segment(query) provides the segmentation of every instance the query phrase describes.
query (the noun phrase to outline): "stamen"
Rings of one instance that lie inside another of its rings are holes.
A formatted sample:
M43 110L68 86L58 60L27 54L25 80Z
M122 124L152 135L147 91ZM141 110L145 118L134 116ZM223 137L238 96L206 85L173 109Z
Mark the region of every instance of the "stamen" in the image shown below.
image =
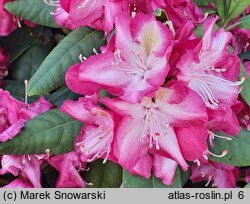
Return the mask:
M81 54L79 56L79 60L82 62L84 62L87 58Z
M212 179L212 176L209 176L208 182L204 185L207 187L209 185Z
M229 150L223 150L222 154L220 155L215 154L211 152L208 150L208 153L215 157L220 158L221 158L227 155L228 151Z
M199 167L201 163L200 163L199 159L195 159L197 160L194 160L194 164L195 162Z
M203 157L207 160L208 160L208 156L207 155L203 153Z
M60 3L60 1L58 0L55 1L51 0L44 0L44 3L50 6L58 6Z
M49 158L51 154L50 153L50 149L46 149L45 151L47 155L47 158Z
M25 90L25 103L28 107L28 80L24 80Z
M99 54L96 49L97 48L93 48L93 52L97 55L99 55Z
M26 162L26 157L27 156L23 155L22 164L24 165Z
M213 138L211 139L215 139L215 137L228 140L229 141L233 140L232 139L232 138L226 136L222 136L214 134L213 132L209 131L209 136Z

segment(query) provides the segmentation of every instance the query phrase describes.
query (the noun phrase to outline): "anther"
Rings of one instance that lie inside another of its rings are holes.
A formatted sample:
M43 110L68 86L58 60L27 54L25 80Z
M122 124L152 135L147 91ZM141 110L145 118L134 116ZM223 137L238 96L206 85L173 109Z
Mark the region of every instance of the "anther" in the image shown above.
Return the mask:
M194 164L195 163L199 166L200 166L200 162L199 159L195 159L197 160L194 160Z

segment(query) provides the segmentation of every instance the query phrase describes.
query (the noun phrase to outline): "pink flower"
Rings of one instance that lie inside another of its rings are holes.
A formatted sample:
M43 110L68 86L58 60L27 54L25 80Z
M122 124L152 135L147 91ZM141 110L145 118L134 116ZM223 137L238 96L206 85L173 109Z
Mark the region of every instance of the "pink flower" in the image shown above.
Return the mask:
M203 21L205 17L201 9L196 6L196 4L189 0L164 0L165 2L165 6L161 7L162 8L165 10L169 19L173 25L175 30L177 30L179 29L189 21L191 21L193 25L197 25Z
M146 94L155 90L161 86L164 82L169 70L169 67L167 61L172 48L172 35L170 30L165 26L155 20L153 16L149 15L138 14L133 18L127 15L121 14L116 18L116 29L115 40L111 40L108 46L109 50L104 53L90 57L82 63L79 69L79 80L82 82L87 82L94 83L99 85L113 95L119 96L123 99L133 102L138 102Z
M14 176L18 176L20 171L21 171L23 177L29 180L35 188L41 188L40 179L41 179L40 166L43 162L42 157L38 156L39 155L16 156L4 155L2 158L1 164L2 168L0 170L0 174L3 175L3 174L10 173L14 175Z
M167 172L165 173L166 178L161 177L164 175L161 171L169 168L164 166L166 161L174 165L171 169L172 175L174 170L175 163L167 159L171 158L175 162L179 163L183 170L187 170L188 166L183 157L188 157L192 159L188 154L183 155L181 147L180 146L180 139L186 138L187 141L190 134L179 136L177 135L176 128L183 128L202 125L206 120L206 113L203 101L196 96L196 94L183 87L177 85L171 88L160 88L155 94L155 99L148 96L143 97L140 103L136 103L132 104L118 99L112 99L104 98L101 102L122 117L116 132L116 136L113 149L113 152L119 163L125 169L143 176L148 174L146 174L136 167L142 158L148 158L150 153L155 155L154 162L157 174L164 182L169 184L171 180L168 176ZM199 144L206 146L204 152L207 149L206 140L199 140L200 131L194 132L193 133L192 137L197 138L197 146L191 137L191 142L183 142L181 145L185 148L194 144L192 152L198 151L194 155L195 159L203 157L203 147L195 149ZM163 167L156 161L157 159L161 160ZM165 158L158 157L157 155L164 157ZM145 163L150 163L149 161Z
M171 185L174 179L175 172L178 165L178 163L174 160L167 158L163 156L158 155L154 155L153 166L153 171L155 176L161 179L164 184L167 185Z
M86 166L85 163L82 163L76 152L71 152L64 154L51 157L48 161L59 173L60 175L56 183L56 187L59 188L81 188L86 187L86 183L83 180L79 173L80 171L85 170Z
M0 142L4 142L12 138L17 135L24 126L24 120L20 117L19 112L20 110L25 108L26 104L19 101L12 97L8 91L4 91L0 88Z
M99 99L100 90L100 86L92 83L85 82L81 82L79 79L79 69L81 65L81 62L70 67L65 76L65 80L68 87L73 91L81 95L85 95L85 97L91 97L91 98L95 97L97 99L93 101L98 101Z
M246 29L236 27L231 31L233 35L232 43L231 43L233 48L239 53L242 53L250 50L250 31Z
M19 101L12 97L8 91L4 91L0 88L0 142L4 142L11 139L17 135L21 130L24 126L24 122L52 108L53 106L42 97L37 101L32 104L31 103L27 109L27 104Z
M60 2L48 3L56 7L54 14L56 22L61 26L66 27L71 29L75 29L81 26L88 26L98 30L104 30L106 37L114 28L115 20L114 20L117 15L122 12L133 15L138 12L148 13L152 13L160 5L164 4L162 0L100 0L73 0L69 1L65 0L60 0Z
M0 49L0 87L1 87L3 83L2 79L3 81L3 77L7 76L8 74L8 73L9 57L3 54L3 52L1 48Z
M198 182L206 180L208 181L206 185L207 187L212 181L212 186L215 186L219 188L232 188L236 187L236 182L238 178L239 172L239 168L237 167L216 162L209 161L206 163L202 164L199 166L193 165L192 168L192 173L190 179L194 182Z
M108 111L103 109L97 105L93 105L89 99L84 98L80 98L77 102L73 101L66 100L62 106L60 111L67 113L72 117L76 119L85 123L85 125L78 136L75 141L75 149L81 156L83 161L87 161L90 162L101 157L104 158L104 162L107 160L111 151L111 145L113 141L114 133L115 122L117 119L115 115Z
M54 107L42 97L37 101L29 105L21 102L17 100L10 96L9 92L0 90L0 98L1 96L0 105L0 123L0 128L1 132L0 136L1 142L4 142L11 139L16 136L25 125L24 122L25 122L41 113L45 112ZM29 180L35 188L41 188L40 179L41 176L40 171L40 166L43 162L46 157L43 155L21 155L17 156L11 155L4 155L1 162L2 166L0 170L0 174L5 174L9 172L13 174L14 176L18 176L20 170L23 177Z
M7 185L2 188L33 188L33 187L30 183L23 179L16 179Z
M11 14L7 11L4 8L4 4L8 2L10 2L13 0L0 0L0 36L5 36L9 34L14 30L15 30L17 26L17 22L16 21L18 20L15 16Z
M179 81L183 81L193 90L202 97L207 107L214 109L218 108L218 107L222 102L230 106L237 102L238 94L239 96L240 84L244 81L236 82L236 81L240 71L240 61L236 54L237 53L228 54L228 44L232 37L230 33L226 32L222 29L219 29L215 34L213 31L213 27L214 23L219 19L217 17L208 21L204 24L205 32L200 45L195 48L194 52L188 51L181 59L181 60L177 66L181 72L178 76Z

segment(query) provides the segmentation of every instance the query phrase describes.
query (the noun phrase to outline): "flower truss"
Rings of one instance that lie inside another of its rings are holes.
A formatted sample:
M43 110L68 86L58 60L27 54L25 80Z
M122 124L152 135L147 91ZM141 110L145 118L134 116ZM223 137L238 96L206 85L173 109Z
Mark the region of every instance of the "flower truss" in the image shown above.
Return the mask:
M212 1L206 5L203 1L176 0L46 0L33 9L31 13L39 12L38 7L42 5L47 12L45 17L31 19L23 5L23 15L15 11L15 5L21 8L22 4L11 0L0 0L0 151L1 155L0 176L4 182L1 186L5 188L33 188L49 187L68 188L93 186L100 187L96 182L84 175L103 173L100 179L105 180L103 165L111 170L107 172L117 171L110 178L109 187L142 187L140 186L126 186L126 179L134 179L140 176L144 180L154 178L162 185L172 185L177 173L189 175L180 187L205 186L223 188L242 187L249 182L250 109L250 56L248 52L250 48L250 26L243 21L250 15L250 2L227 17L223 16L216 9L225 4L217 5ZM12 44L16 41L20 44L19 48ZM102 161L101 167L94 167ZM28 4L32 0L25 0Z

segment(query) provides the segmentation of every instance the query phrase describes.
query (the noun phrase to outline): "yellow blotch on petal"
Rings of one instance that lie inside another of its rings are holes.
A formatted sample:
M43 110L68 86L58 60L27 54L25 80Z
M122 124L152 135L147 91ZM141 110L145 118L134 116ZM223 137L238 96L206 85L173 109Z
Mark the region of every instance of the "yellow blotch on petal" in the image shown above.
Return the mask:
M152 50L156 47L159 42L159 40L160 40L156 31L155 25L151 24L150 25L146 25L143 30L142 45L142 46L144 50L145 54L149 55L151 51Z

